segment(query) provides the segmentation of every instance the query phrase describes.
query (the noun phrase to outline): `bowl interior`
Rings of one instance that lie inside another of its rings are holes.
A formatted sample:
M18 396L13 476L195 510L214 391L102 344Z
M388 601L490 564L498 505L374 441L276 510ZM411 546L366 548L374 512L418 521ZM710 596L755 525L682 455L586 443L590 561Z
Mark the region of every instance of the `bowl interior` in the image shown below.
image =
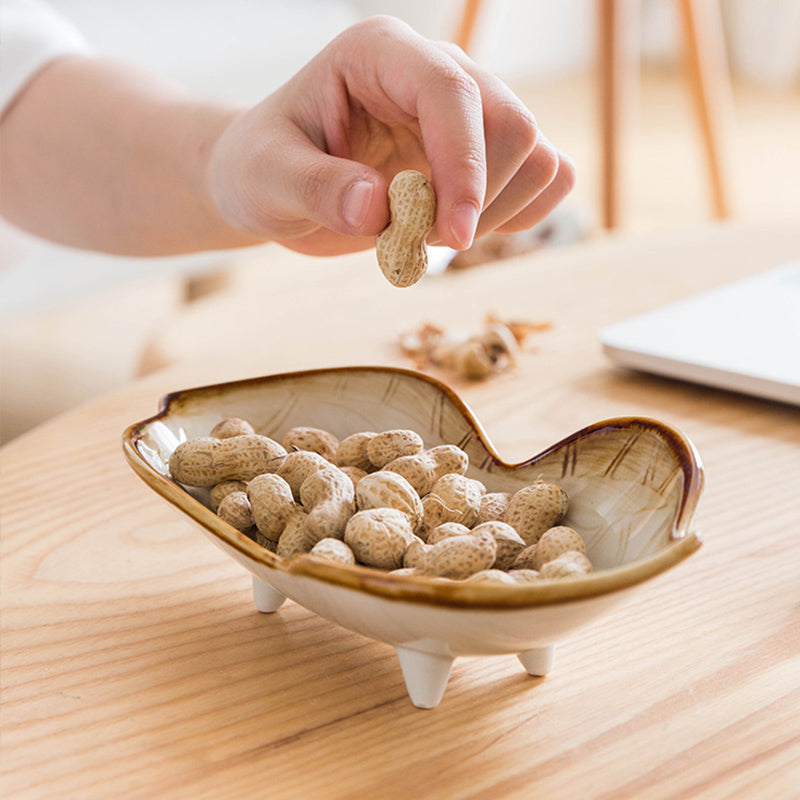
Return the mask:
M341 437L357 431L376 431L407 427L419 432L428 448L443 443L455 443L470 455L469 476L480 479L490 491L513 491L540 478L561 484L570 496L570 506L565 522L583 535L595 570L613 570L661 556L690 535L689 528L702 486L702 468L694 447L680 432L658 421L635 417L606 420L584 428L521 464L506 464L499 458L478 421L452 390L428 376L400 369L356 367L285 374L177 392L166 397L159 415L131 426L125 434L126 456L143 479L214 534L229 541L246 538L188 498L184 503L168 477L166 464L173 449L184 439L205 435L222 418L235 415L248 419L258 432L280 440L289 427L308 425L325 429ZM684 547L676 558L659 559L658 571L697 549L693 547ZM206 490L190 490L194 499L206 504ZM262 549L248 540L245 549Z

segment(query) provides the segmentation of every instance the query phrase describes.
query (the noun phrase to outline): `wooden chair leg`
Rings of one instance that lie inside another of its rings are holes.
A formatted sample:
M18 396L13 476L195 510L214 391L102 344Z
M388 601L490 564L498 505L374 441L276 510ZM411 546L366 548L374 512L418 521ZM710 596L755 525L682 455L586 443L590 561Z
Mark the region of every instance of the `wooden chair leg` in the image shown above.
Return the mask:
M464 0L461 18L459 23L454 42L466 52L469 53L473 41L476 23L482 6L482 0Z
M731 214L729 185L730 175L730 163L727 155L725 130L731 107L731 90L718 3L707 0L679 0L688 70L695 107L704 147L711 188L714 214L719 218L727 218Z
M625 173L624 151L626 144L626 135L630 128L632 98L636 91L636 78L638 71L633 44L637 23L636 9L631 0L598 0L598 62L601 160L600 171L601 199L601 225L609 230L621 225L623 215L622 202Z

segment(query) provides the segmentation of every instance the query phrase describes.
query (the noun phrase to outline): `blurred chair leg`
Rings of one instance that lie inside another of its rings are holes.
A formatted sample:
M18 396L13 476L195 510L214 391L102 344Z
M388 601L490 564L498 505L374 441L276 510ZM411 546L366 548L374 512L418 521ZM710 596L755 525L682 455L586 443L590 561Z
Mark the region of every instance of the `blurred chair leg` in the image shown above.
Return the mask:
M455 43L466 52L469 53L473 40L476 24L482 4L482 0L464 0L461 17L455 39Z
M679 0L688 70L706 157L712 194L713 209L717 218L730 217L730 163L725 150L726 137L725 130L731 107L731 90L726 58L719 4L708 0Z
M638 26L636 9L631 0L598 0L598 58L601 164L600 184L601 190L601 223L604 228L613 229L621 224L623 215L622 202L625 173L625 154L626 132L630 127L632 99L635 94L636 78L638 67L633 40Z

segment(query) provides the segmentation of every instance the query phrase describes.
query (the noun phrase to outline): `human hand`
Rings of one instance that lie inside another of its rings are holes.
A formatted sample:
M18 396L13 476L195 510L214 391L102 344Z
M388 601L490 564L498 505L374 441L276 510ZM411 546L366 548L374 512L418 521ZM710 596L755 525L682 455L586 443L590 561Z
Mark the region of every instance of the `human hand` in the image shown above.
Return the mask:
M574 164L543 137L529 111L504 83L472 62L457 46L425 40L404 23L389 17L375 17L347 29L280 89L253 108L236 116L217 139L208 162L208 187L215 206L230 226L257 237L270 239L303 253L329 255L369 248L389 220L387 190L394 173L411 167L429 175L438 198L436 225L429 241L465 250L475 237L495 230L505 234L527 229L547 215L571 189L575 178Z

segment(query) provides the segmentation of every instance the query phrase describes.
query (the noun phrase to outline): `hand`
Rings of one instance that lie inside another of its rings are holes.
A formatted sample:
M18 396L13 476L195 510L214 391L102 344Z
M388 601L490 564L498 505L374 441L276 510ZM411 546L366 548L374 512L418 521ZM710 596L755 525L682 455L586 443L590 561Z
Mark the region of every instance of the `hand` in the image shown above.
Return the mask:
M230 226L256 237L272 239L300 252L329 255L369 248L389 220L388 185L396 171L415 167L430 176L438 198L436 226L430 241L465 250L475 237L493 230L508 233L528 228L546 216L570 190L575 180L574 165L541 135L532 115L502 81L480 68L454 45L429 41L395 18L376 17L351 27L334 40L286 84L255 107L234 117L215 143L209 159L208 182L213 203Z

